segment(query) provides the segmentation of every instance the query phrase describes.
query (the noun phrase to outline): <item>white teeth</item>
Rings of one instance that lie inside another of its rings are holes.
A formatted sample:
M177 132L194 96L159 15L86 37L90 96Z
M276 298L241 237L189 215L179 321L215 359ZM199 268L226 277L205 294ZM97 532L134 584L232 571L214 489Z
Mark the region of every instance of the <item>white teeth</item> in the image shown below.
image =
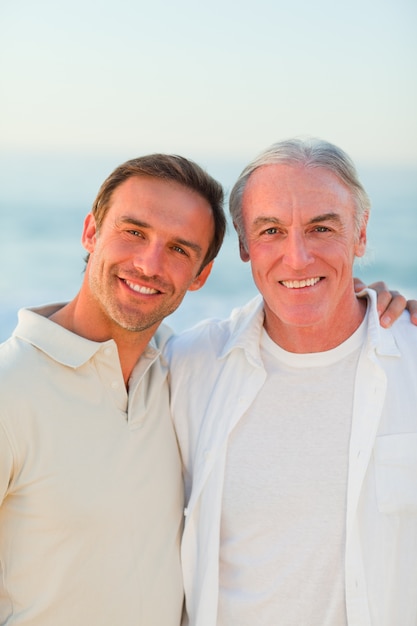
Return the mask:
M281 284L290 289L297 289L302 288L308 286L312 286L319 282L320 278L316 277L317 278L311 278L299 281L296 280L292 281L281 281Z
M125 280L125 282L130 288L136 292L144 294L154 294L158 293L158 291L154 289L138 285Z

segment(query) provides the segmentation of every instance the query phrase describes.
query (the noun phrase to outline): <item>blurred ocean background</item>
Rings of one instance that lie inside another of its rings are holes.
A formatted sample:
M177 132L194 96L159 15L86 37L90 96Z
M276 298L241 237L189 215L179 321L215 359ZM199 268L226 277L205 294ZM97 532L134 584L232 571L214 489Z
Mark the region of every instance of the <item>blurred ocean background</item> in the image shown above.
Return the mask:
M18 308L68 300L75 295L81 283L84 266L84 252L80 242L83 219L89 211L100 184L117 165L133 155L83 158L71 156L0 154L0 341L6 340L16 325ZM371 198L372 208L368 232L368 251L366 259L358 264L355 274L367 282L382 280L408 297L417 299L417 170L357 164L361 179ZM176 331L180 331L205 317L224 316L234 307L243 303L256 293L248 265L240 261L235 233L230 225L226 240L206 286L200 291L188 293L180 309L169 318L169 323ZM219 160L193 157L224 185L227 194L244 165L252 155L238 163L226 163Z

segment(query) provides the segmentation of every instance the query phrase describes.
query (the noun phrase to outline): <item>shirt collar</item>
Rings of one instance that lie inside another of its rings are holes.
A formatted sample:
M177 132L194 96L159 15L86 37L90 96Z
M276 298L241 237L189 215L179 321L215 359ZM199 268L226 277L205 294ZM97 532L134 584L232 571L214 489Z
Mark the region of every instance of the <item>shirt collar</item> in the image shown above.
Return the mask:
M220 354L220 358L224 358L234 349L243 349L249 362L258 367L263 367L260 352L260 341L264 320L263 298L259 295L240 308L233 310L229 319L230 329L229 337L224 346L223 350Z
M368 336L367 347L369 352L375 352L381 355L388 356L400 356L400 351L396 342L393 330L391 328L385 329L380 325L379 315L377 309L377 296L375 291L367 288L362 291L360 295L366 294L368 301L368 307L369 311L368 316Z
M260 352L261 335L264 322L264 314L263 299L259 294L242 307L233 311L229 319L230 329L229 339L225 343L223 350L220 354L220 358L226 357L233 349L240 348L244 350L249 361L255 365L262 367L262 362ZM381 328L377 306L377 299L376 292L371 289L366 289L360 293L368 298L369 315L368 322L368 349L381 355L394 356L400 355L392 330Z
M103 347L116 345L114 341L99 342L91 341L76 334L51 321L48 316L65 305L61 303L28 309L21 309L18 313L18 324L12 335L33 345L61 364L74 368L79 367L84 364Z

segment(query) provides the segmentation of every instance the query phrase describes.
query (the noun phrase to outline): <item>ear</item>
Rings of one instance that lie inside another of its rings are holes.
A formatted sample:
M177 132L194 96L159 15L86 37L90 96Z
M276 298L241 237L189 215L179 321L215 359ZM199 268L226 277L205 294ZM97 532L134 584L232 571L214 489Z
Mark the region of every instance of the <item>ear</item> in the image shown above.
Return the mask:
M84 224L81 241L83 246L89 253L93 252L95 247L97 230L96 223L95 219L92 213L89 213L84 220Z
M203 287L207 280L211 272L213 265L214 261L209 262L201 271L191 284L188 289L190 291L194 291L198 290Z
M240 257L243 262L248 262L250 259L250 257L245 245L244 244L239 236L239 249Z
M367 235L367 224L369 215L364 216L361 228L358 239L355 245L355 257L363 257L366 251Z

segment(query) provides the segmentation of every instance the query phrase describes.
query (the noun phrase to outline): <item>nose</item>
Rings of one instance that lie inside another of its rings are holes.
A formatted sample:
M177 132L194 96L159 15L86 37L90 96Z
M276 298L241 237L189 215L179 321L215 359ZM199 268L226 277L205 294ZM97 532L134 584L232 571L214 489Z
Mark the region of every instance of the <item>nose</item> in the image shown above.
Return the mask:
M163 250L163 246L156 242L149 242L145 245L140 246L136 252L133 259L133 264L136 270L148 277L154 277L161 276L164 267Z
M314 257L311 252L305 237L304 233L297 230L298 231L291 231L288 233L284 243L284 249L283 262L293 269L298 270L304 269L305 267L314 262Z

